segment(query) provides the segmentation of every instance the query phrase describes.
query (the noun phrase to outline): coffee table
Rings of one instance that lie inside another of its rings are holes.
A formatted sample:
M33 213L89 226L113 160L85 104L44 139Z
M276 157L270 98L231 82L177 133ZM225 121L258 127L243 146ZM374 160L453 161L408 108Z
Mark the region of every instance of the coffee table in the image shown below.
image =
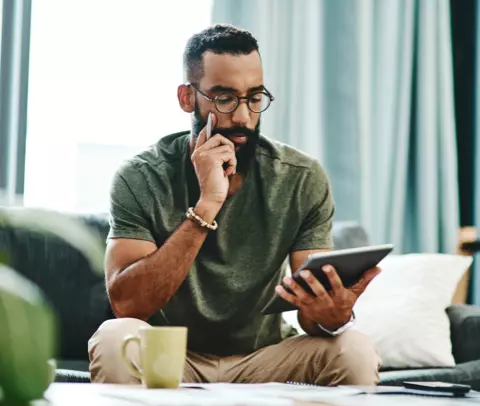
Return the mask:
M46 392L46 398L32 402L30 406L128 406L137 405L144 406L167 405L178 406L188 405L201 406L232 406L236 405L257 406L373 406L459 406L480 404L480 397L470 398L454 398L390 394L356 394L346 395L341 388L329 388L328 398L317 401L298 401L262 396L254 397L255 387L249 392L249 385L241 385L238 391L232 391L231 396L225 397L225 393L199 389L185 388L174 390L157 390L145 389L140 386L135 387L122 385L75 383L53 383ZM180 393L184 394L185 403L176 395ZM358 387L350 387L354 390ZM334 393L338 393L338 397Z

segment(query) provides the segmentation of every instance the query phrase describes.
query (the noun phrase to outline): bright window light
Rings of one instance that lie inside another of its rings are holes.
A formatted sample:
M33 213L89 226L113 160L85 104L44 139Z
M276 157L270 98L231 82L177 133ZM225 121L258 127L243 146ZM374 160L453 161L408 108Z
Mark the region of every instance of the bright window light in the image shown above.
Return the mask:
M170 133L189 129L190 117L180 109L176 96L177 86L183 81L182 55L186 41L194 33L208 26L211 21L211 0L181 0L169 1L147 0L40 0L32 3L32 15L25 190L25 205L68 211L105 212L108 208L108 194L111 178L121 161Z

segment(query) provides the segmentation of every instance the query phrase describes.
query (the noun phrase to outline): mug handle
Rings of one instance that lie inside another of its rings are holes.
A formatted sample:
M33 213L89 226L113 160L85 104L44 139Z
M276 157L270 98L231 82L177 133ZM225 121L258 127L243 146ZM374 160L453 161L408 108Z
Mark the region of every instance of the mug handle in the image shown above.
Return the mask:
M126 335L122 341L121 352L122 360L124 361L128 368L131 373L136 377L141 380L142 378L143 373L142 369L138 368L128 359L126 355L126 351L127 347L130 342L136 342L140 348L140 337L133 335Z

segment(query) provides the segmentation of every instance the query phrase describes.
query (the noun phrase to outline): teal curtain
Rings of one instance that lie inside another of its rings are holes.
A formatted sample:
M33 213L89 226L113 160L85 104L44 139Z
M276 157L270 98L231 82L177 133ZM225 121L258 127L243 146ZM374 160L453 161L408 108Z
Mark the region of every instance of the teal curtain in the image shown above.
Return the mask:
M262 117L262 132L281 141L286 142L318 158L327 170L331 179L337 208L336 220L358 220L368 231L372 243L394 242L397 252L455 252L459 223L458 194L449 5L447 0L216 0L213 6L213 22L233 24L251 31L258 38L264 67L265 85L276 97L274 104Z
M474 214L474 220L477 232L477 237L480 238L480 234L477 230L480 230L480 39L480 5L477 0L476 15L476 37L475 68L476 72L475 79L475 130L474 143L475 147L474 164L474 202L473 206ZM476 254L474 260L473 271L470 289L470 302L476 305L480 305L480 254Z

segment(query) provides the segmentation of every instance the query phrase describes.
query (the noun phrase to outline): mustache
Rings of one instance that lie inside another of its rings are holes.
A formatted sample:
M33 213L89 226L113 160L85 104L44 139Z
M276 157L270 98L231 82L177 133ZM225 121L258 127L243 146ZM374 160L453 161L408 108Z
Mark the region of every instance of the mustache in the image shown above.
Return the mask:
M236 135L241 134L247 137L256 137L258 134L258 129L254 130L250 129L246 127L242 127L236 126L238 127L220 128L216 128L212 130L212 134L218 133L226 137L233 135Z

